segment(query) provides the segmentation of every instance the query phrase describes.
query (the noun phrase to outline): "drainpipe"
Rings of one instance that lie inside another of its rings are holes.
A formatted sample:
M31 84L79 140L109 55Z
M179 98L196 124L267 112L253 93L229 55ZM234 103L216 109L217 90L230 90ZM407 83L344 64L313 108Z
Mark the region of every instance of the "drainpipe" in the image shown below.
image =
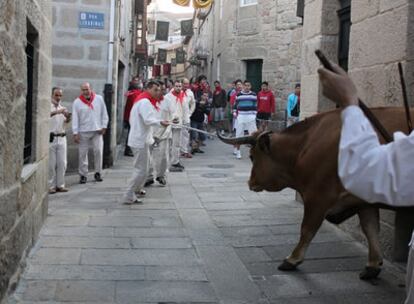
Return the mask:
M104 136L103 168L107 168L113 166L113 159L114 159L111 147L112 137L112 133L115 128L113 124L113 68L114 46L115 17L115 10L116 0L111 0L110 5L109 35L108 46L108 62L106 83L104 87L104 99L109 117L109 121L107 130Z
M111 84L112 83L113 63L114 40L115 19L115 0L111 0L110 7L110 19L109 23L110 27L109 33L108 52L108 61L107 80L107 84Z

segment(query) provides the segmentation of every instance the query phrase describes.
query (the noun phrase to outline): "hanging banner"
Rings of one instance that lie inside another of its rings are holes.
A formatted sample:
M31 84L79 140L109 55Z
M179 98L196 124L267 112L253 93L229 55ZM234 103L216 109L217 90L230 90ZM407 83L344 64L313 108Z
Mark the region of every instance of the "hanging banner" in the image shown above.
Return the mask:
M174 67L177 65L176 59L175 58L171 58L171 66Z
M156 31L156 35L155 39L158 40L164 41L168 41L169 33L169 22L163 21L157 21Z
M193 36L193 20L191 19L189 20L185 20L181 21L181 36L189 36L189 37Z
M163 65L163 75L170 75L171 73L171 65L170 63L166 63L164 64Z
M176 64L184 64L185 62L185 51L181 49L177 49L176 52Z
M189 6L190 2L190 0L173 0L173 3L178 5L181 6Z
M199 8L206 8L210 6L213 2L213 0L193 0L193 4L194 8L198 9ZM180 6L189 6L190 2L190 0L173 0L173 4L174 3Z
M154 58L152 57L148 57L148 66L152 67L153 65L154 67Z
M156 77L160 76L161 68L161 66L159 65L154 65L152 69L152 77Z
M160 64L166 63L167 55L167 50L165 49L158 49L158 58L157 63Z
M213 0L193 0L193 4L194 8L198 9L199 8L208 8L213 2Z

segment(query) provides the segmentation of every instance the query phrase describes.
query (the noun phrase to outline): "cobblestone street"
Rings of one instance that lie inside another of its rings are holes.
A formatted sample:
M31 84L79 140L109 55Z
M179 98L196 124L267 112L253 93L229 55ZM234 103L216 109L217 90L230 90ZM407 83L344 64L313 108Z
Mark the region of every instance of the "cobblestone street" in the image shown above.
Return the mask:
M85 185L73 185L68 193L49 196L49 214L38 241L28 256L26 269L14 295L9 298L10 303L210 303L234 304L249 303L287 304L340 303L386 304L402 303L404 298L404 273L386 260L379 280L372 282L360 281L358 275L367 260L367 248L334 226L325 222L312 243L305 261L296 272L289 273L278 271L277 266L290 252L297 241L303 209L300 203L294 202L294 191L288 190L278 193L256 193L248 191L247 182L251 168L247 150L243 150L243 160L234 159L231 147L210 139L203 155L198 154L191 160L183 162L187 169L182 173L169 173L167 187L162 188L156 184L147 188L147 195L142 206L126 206L119 203L129 175L132 158L121 158L113 168L105 171L102 183L89 182Z

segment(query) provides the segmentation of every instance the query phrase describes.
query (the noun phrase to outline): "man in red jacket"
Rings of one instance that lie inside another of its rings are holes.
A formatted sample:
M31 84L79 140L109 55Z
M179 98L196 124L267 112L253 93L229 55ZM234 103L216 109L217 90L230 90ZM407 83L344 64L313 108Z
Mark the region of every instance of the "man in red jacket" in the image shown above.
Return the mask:
M257 117L258 126L266 127L267 125L267 121L271 120L271 116L275 111L275 97L272 91L270 90L269 89L268 82L264 81L261 86L261 90L257 95L257 105L258 109L256 119Z
M131 81L129 86L128 91L125 95L127 99L124 110L124 128L126 128L128 133L127 134L127 141L125 147L124 155L134 157L133 153L131 149L128 145L128 143L127 145L130 128L129 118L130 114L133 104L136 99L142 92L141 87L142 89L142 85L140 80L139 77L134 77Z

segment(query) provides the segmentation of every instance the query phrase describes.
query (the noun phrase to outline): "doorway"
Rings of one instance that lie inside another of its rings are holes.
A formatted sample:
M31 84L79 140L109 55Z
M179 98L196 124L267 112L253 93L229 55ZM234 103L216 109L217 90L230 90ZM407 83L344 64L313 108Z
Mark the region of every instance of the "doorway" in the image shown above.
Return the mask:
M256 59L254 60L246 60L246 80L250 81L252 85L252 90L256 93L260 91L261 87L262 79L262 74L263 60L261 59Z

